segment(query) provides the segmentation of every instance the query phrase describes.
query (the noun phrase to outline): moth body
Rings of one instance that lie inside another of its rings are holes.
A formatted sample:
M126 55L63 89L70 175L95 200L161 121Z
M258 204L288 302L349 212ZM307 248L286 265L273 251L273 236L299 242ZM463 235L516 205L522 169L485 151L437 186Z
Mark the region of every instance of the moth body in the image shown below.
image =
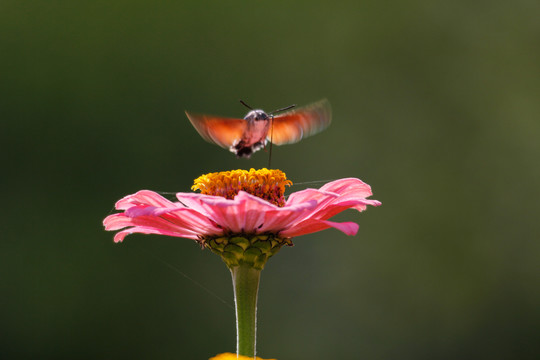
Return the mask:
M270 127L270 117L262 110L252 110L243 118L246 122L246 128L241 138L233 143L228 149L239 157L245 157L249 158L251 154L266 146L268 140L267 139Z

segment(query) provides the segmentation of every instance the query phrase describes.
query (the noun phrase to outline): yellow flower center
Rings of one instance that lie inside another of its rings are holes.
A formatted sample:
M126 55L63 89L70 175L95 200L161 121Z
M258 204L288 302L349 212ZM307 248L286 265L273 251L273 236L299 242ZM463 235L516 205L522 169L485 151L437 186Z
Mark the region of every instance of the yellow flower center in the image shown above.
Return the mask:
M270 170L265 168L258 170L252 169L248 170L236 170L221 172L211 173L203 175L194 180L193 191L200 190L202 194L226 197L228 199L232 199L237 195L239 191L244 191L261 198L269 202L278 206L284 206L285 202L284 192L286 186L291 186L292 182L286 178L286 174L280 170Z

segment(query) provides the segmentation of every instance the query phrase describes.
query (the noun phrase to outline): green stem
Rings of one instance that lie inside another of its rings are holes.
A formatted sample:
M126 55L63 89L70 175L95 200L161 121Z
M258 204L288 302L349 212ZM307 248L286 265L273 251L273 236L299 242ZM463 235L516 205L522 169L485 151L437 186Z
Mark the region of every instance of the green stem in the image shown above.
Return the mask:
M256 324L257 298L259 283L261 269L257 269L244 263L240 263L238 266L230 267L233 282L235 301L236 318L237 340L237 355L241 355L251 357L255 357L256 349Z

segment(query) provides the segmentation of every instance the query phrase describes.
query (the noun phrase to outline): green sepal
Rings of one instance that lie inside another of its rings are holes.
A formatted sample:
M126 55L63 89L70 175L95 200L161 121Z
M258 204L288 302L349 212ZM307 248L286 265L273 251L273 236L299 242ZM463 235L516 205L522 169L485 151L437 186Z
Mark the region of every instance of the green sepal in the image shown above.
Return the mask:
M270 234L265 235L241 236L236 235L231 237L205 238L203 244L213 252L221 256L223 260L229 268L235 267L241 265L246 265L257 269L262 270L268 259L279 251L283 245L293 246L290 239L282 239Z

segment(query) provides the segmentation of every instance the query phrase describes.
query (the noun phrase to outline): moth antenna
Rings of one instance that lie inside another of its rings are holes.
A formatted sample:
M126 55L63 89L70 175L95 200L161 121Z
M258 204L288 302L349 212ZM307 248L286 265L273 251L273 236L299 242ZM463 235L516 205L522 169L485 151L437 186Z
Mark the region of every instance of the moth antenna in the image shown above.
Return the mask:
M253 108L248 105L242 100L241 99L239 100L241 104L248 108L248 109L253 110Z
M278 109L271 112L268 114L272 115L278 112L280 112L291 109L292 108L296 107L296 104L293 104L284 108Z

